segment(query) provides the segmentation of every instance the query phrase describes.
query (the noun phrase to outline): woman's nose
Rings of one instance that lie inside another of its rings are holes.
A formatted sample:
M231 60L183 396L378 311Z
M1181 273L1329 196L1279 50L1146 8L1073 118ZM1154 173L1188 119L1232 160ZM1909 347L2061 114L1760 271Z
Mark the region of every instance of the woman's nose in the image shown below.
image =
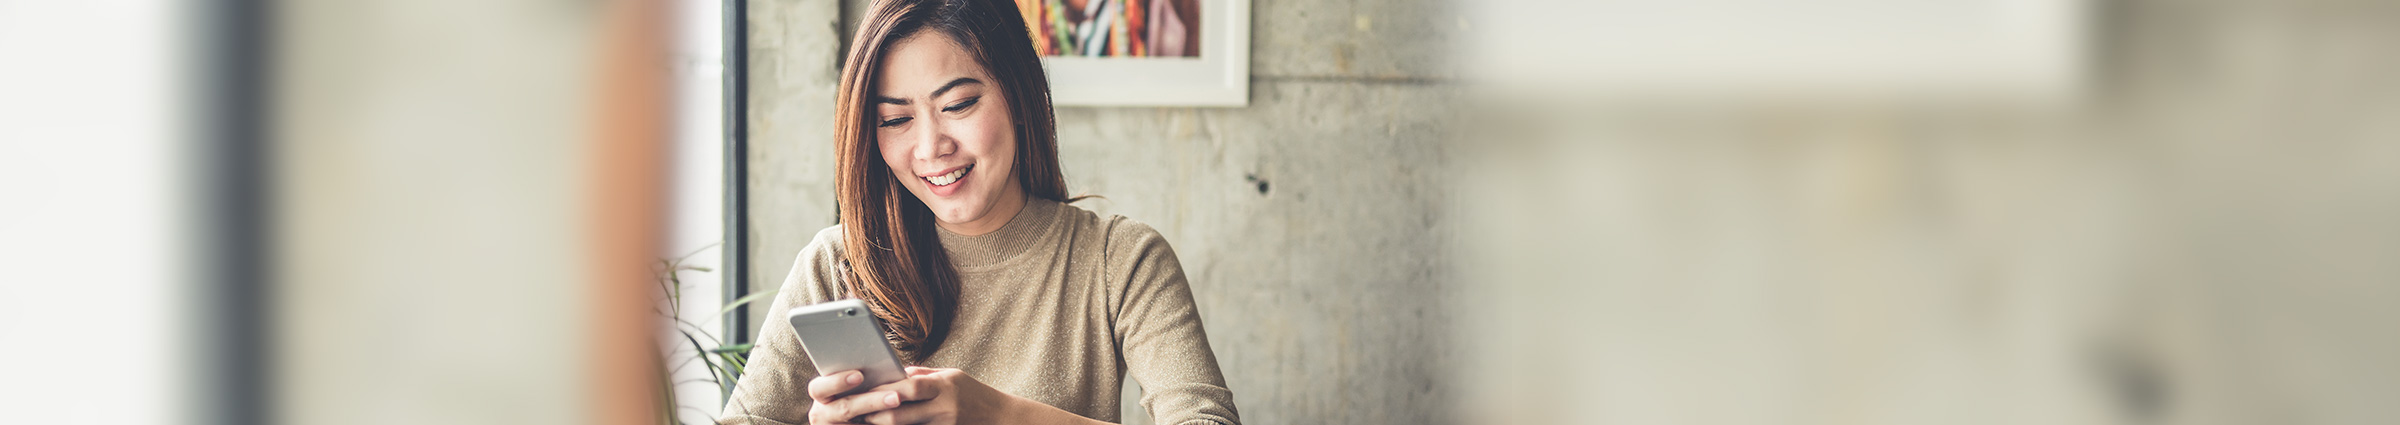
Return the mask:
M920 131L915 151L918 159L928 160L941 158L953 154L957 149L957 142L948 135L944 123L937 119L927 119L923 122L925 131Z

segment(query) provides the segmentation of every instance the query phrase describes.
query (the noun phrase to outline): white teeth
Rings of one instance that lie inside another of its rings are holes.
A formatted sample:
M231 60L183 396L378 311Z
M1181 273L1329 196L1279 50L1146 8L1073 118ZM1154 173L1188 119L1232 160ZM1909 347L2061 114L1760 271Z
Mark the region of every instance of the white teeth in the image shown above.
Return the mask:
M945 175L929 177L925 179L935 186L946 186L954 183L973 167L964 167Z

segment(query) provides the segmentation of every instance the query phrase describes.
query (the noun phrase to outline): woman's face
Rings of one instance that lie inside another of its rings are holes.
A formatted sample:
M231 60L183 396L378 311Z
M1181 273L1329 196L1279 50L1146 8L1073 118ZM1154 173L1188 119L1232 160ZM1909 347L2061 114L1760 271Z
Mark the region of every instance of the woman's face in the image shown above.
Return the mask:
M1016 140L1008 105L992 76L959 45L947 36L927 31L889 45L876 76L873 91L875 133L883 159L898 181L932 210L942 227L958 233L976 235L999 229L1023 205L1023 195L1013 171Z

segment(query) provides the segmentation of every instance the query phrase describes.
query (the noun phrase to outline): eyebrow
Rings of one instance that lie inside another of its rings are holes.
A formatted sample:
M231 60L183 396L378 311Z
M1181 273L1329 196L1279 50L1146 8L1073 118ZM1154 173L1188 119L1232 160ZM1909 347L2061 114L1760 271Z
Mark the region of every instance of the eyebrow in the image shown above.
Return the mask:
M929 97L939 97L944 93L957 87L969 84L975 84L979 85L984 84L982 81L968 77L962 77L950 81L930 92ZM880 96L875 96L874 103L906 106L910 104L909 100Z

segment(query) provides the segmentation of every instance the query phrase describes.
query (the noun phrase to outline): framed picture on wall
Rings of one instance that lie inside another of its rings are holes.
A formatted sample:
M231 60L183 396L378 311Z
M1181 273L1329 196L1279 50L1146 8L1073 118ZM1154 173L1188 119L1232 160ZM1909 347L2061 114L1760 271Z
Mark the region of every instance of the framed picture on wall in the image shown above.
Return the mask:
M1049 76L1055 106L1246 106L1248 89L1249 0L1015 0L1030 29Z

